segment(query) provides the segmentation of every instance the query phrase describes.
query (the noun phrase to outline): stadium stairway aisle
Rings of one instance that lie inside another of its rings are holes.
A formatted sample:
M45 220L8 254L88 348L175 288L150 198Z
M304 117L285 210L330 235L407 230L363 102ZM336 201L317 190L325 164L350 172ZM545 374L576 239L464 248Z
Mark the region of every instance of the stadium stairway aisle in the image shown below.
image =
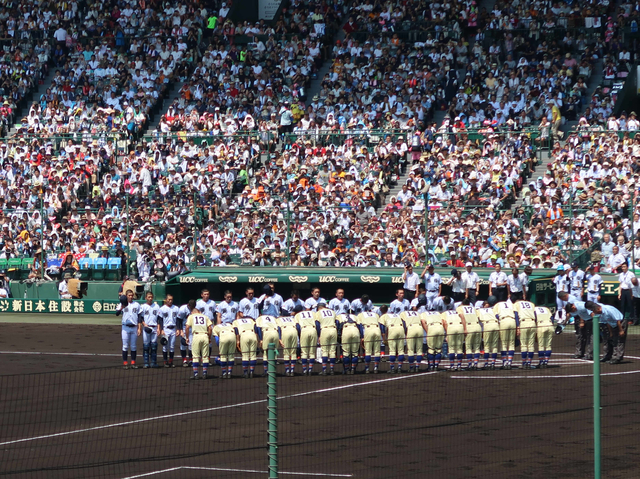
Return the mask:
M180 96L180 91L184 84L182 81L176 81L171 83L166 97L161 100L161 105L157 108L153 108L157 112L150 118L149 118L147 130L144 132L144 136L152 136L155 130L157 129L162 116L166 113L168 106L172 104L174 100Z
M57 68L52 64L50 64L48 76L44 78L42 83L39 85L37 90L29 97L30 99L25 103L23 107L15 112L15 121L8 133L8 137L14 136L18 131L17 125L21 125L21 119L27 116L30 108L34 101L38 100L42 94L46 93L47 89L50 88Z

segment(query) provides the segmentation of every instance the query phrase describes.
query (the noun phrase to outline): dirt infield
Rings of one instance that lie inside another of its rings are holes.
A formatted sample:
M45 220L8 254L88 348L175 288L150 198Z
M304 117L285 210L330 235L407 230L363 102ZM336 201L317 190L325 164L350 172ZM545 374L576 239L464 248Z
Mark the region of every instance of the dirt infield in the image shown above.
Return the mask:
M571 359L573 335L566 333L555 338L553 366L546 370L419 374L278 378L280 470L306 477L396 478L444 476L453 478L522 477L592 478L592 410L591 363ZM89 477L228 478L267 477L266 432L266 387L264 378L223 380L189 381L190 369L121 370L119 327L111 326L40 325L26 329L24 325L4 324L0 344L0 475L9 477L84 478ZM602 365L603 478L639 478L638 453L640 356L636 338L630 340L624 365ZM234 374L242 375L238 364Z

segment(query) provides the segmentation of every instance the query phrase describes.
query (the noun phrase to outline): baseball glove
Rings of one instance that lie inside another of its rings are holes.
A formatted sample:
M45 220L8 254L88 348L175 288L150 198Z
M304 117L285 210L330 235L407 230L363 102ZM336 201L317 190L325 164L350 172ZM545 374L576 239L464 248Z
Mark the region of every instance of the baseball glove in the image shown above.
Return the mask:
M183 337L181 337L181 344L184 346L188 345L187 344L187 342L185 338Z
M123 308L128 306L128 300L126 296L127 295L121 295L119 298L120 304L121 304Z
M153 331L152 328L148 327L145 327L144 330L147 334L152 334Z
M164 336L163 335L160 339L160 344L163 346L167 345L168 341L166 337Z

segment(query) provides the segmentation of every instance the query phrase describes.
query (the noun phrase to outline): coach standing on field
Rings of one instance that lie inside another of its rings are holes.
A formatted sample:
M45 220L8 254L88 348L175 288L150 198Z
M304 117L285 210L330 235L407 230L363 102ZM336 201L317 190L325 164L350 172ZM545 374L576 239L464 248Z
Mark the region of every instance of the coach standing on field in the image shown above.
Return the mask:
M495 265L495 271L490 274L489 281L489 296L495 296L498 300L498 302L507 301L507 277L505 273L501 271L501 266L498 264Z
M599 317L599 321L604 338L604 357L599 361L604 362L608 361L612 364L617 364L621 363L624 356L627 331L627 322L622 313L613 306L609 305L603 305L595 302L587 301L584 306L594 314L594 322ZM595 361L599 352L594 351L594 359Z
M407 300L412 301L415 297L417 289L420 283L420 276L414 272L412 265L406 263L404 270L402 278L404 282L403 289L404 287L405 296Z
M465 297L469 299L471 304L475 304L480 287L480 278L476 272L472 271L473 265L471 262L467 262L465 266L466 270L461 274L461 278L464 284L465 291L466 295Z
M618 299L620 300L620 311L625 319L625 320L630 318L635 322L633 304L633 292L632 294L633 285L632 281L635 276L633 272L629 271L626 263L621 265L621 272L618 277L619 283Z

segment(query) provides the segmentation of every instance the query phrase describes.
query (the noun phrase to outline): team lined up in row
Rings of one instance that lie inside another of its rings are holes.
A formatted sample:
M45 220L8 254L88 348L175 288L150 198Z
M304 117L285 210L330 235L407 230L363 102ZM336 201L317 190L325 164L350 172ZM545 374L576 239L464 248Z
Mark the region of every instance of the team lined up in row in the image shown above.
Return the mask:
M232 293L225 291L225 301L218 306L216 320L213 313L217 310L206 289L202 291L202 300L192 300L180 308L174 305L172 297L168 295L162 308L153 302L153 295L149 292L143 305L133 302L133 292L128 292L119 311L123 314L123 358L126 369L128 349L133 353L131 367L135 367L136 337L143 333L145 367L156 366L157 338L161 337L165 367L172 367L175 339L179 336L184 367L188 365L187 351L192 359L193 378L206 377L211 353L211 337L217 342L222 378L230 378L237 349L242 355L243 375L252 378L256 366L258 349L262 348L265 373L267 366L267 344L274 343L281 349L287 376L293 376L299 349L303 375L311 375L316 359L316 347L321 347L322 375L333 375L340 346L343 363L343 374L355 374L361 348L364 352L365 373L378 373L381 354L381 341L386 344L389 361L389 373L401 372L406 356L410 373L419 371L426 350L429 370L437 370L442 358L443 345L446 337L450 370L461 370L465 351L469 369L478 369L482 347L484 343L484 368L494 370L500 349L503 369L511 369L515 349L516 337L520 337L523 368L531 368L537 338L540 367L546 367L551 355L551 342L554 329L551 310L523 300L498 302L494 296L473 306L468 299L457 303L448 297L439 298L437 310L428 311L426 297L420 294L412 311L408 304L400 311L392 309L402 298L379 308L368 307L369 299L362 297L368 310L337 312L323 298L314 297L315 307L305 310L303 304L295 304L290 314L283 306L281 315L269 314L267 300L274 295L267 285L259 301L257 318L237 312L233 318L226 313ZM200 363L203 368L203 376L198 376Z

